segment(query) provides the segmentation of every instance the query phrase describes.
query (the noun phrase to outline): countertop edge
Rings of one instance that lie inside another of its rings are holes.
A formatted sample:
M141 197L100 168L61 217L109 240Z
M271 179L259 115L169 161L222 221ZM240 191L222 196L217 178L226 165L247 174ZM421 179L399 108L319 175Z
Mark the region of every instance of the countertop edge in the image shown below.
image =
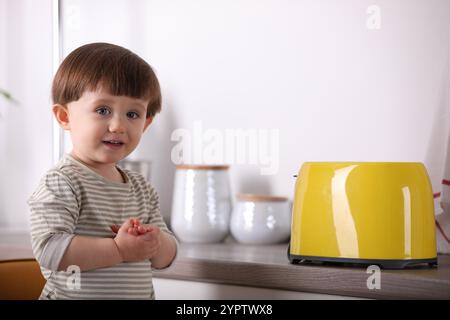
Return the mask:
M409 277L394 273L382 274L381 289L368 289L367 282L369 276L363 268L350 270L346 268L335 267L331 268L325 268L318 266L308 266L276 265L237 261L216 260L186 257L179 257L173 265L166 269L160 270L154 270L154 277L159 278L196 281L204 282L247 286L263 288L315 293L374 299L450 299L450 281L438 281L434 279L429 279Z

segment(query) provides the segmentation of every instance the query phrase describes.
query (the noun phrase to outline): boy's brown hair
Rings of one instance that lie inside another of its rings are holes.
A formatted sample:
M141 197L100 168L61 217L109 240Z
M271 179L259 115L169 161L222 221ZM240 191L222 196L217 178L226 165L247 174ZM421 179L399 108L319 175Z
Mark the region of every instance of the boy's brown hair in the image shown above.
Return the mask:
M54 78L52 88L52 98L54 104L58 104L65 105L70 102L76 101L82 96L85 91L95 91L100 83L111 95L120 95L149 100L146 117L155 116L161 109L161 95L160 86L157 78L150 65L137 55L129 50L117 45L106 43L91 43L80 47L71 52L63 61L58 70Z

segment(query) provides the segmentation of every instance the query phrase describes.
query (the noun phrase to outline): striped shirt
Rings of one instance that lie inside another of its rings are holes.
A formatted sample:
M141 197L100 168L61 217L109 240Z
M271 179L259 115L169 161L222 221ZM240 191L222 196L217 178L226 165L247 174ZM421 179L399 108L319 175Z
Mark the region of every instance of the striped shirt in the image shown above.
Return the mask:
M143 176L138 173L118 168L125 180L125 183L113 182L106 179L69 155L65 155L55 167L47 172L28 201L31 212L31 235L33 252L40 265L42 273L47 281L39 299L155 299L152 281L151 261L121 263L114 266L75 273L71 270L57 271L58 267L66 249L75 235L108 238L112 238L116 235L110 230L112 224L122 225L127 218L136 217L144 224L155 224L163 231L173 235L168 229L160 214L158 196L155 190L148 184Z

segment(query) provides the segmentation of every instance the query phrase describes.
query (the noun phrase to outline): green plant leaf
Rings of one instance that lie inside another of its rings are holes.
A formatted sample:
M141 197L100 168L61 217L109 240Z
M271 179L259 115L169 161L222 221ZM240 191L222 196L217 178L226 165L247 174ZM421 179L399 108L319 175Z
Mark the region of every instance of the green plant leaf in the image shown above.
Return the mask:
M7 100L14 103L17 103L17 101L13 98L11 94L5 90L1 88L0 89L0 95L1 95Z

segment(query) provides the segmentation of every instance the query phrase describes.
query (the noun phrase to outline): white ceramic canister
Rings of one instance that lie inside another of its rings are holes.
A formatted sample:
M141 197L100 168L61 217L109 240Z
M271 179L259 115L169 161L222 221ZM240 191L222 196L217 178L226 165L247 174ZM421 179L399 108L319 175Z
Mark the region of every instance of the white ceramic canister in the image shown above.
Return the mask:
M238 242L246 244L272 244L285 242L289 239L291 226L291 208L290 203L287 198L267 195L245 194L238 194L236 202L232 213L230 225L231 229L231 233Z
M180 241L192 243L214 243L223 241L229 233L230 218L232 207L228 170L229 166L207 165L180 165L176 167L171 219L171 228Z

